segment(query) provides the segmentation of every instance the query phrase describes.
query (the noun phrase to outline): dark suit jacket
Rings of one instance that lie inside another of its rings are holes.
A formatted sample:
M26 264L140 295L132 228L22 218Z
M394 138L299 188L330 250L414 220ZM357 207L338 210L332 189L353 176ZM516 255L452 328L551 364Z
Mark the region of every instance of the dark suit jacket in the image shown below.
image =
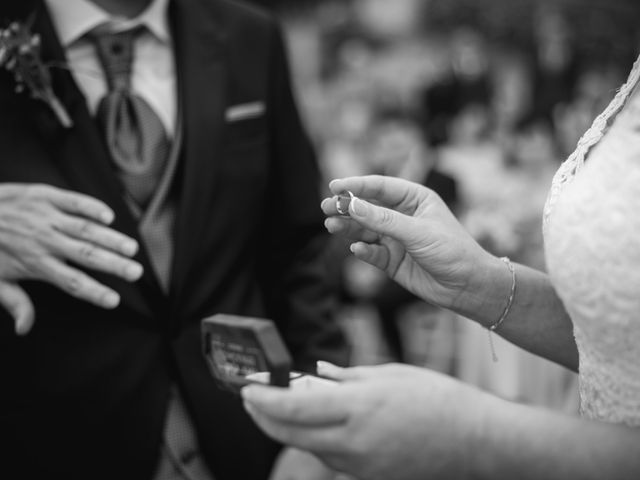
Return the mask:
M239 398L216 388L207 369L200 347L200 319L218 312L273 318L278 324L299 368L309 370L316 359L345 360L343 338L331 319L333 300L324 269L325 236L317 191L319 177L312 149L303 129L292 97L287 62L280 31L272 19L259 11L225 0L174 0L171 7L184 126L184 142L175 186L179 198L172 280L168 296L161 292L144 248L137 257L145 267L145 276L133 285L105 275L91 274L121 292L122 304L113 312L76 300L44 282L23 282L36 306L36 324L29 336L17 338L8 315L0 311L0 477L10 479L62 478L102 479L151 478L157 461L170 385L176 382L195 421L202 451L217 479L249 480L266 478L279 447L260 432L244 412ZM14 92L12 76L0 71L0 182L44 183L92 195L108 203L116 212L115 229L138 238L135 221L125 205L107 153L83 97L68 71L54 68L54 87L76 124L68 131L61 128L44 105ZM59 61L65 58L44 7L39 11L34 29L42 34L45 59ZM258 100L266 102L267 116L226 125L223 112L229 106Z

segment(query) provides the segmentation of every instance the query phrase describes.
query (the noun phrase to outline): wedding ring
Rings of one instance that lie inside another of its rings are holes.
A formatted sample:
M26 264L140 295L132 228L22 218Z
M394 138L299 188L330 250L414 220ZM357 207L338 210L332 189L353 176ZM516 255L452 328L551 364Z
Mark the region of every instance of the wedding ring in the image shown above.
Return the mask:
M341 215L349 215L349 206L351 202L355 197L351 191L347 191L338 195L336 199L336 208L337 212Z

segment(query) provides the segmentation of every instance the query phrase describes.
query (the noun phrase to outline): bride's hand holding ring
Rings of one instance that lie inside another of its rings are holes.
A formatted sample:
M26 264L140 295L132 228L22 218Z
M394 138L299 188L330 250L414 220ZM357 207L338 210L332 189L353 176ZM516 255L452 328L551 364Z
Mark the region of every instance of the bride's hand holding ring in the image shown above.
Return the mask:
M401 285L425 300L440 306L460 311L464 311L474 306L461 304L481 295L488 274L493 274L496 268L505 273L504 264L498 259L484 250L470 235L458 221L439 196L433 191L421 185L397 178L378 176L364 176L333 180L329 186L334 196L323 201L322 208L327 217L324 224L330 233L343 235L353 241L350 248L356 257L381 269Z

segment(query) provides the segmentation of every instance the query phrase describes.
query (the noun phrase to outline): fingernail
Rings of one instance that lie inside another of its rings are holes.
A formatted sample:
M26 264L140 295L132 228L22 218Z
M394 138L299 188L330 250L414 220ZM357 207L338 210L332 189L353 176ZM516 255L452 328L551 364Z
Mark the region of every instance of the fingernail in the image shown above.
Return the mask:
M329 362L323 361L317 361L316 365L317 371L320 375L321 372L325 372L325 373L338 371L341 368Z
M363 201L356 197L351 200L350 205L351 211L357 216L362 217L367 216L369 208L367 203Z
M325 227L329 233L336 233L340 232L344 230L345 226L342 222L338 221L335 217L330 217L332 218L327 218L324 223Z
M143 267L139 264L134 264L128 266L125 273L127 278L128 278L132 280L136 280L140 278L142 276L143 272Z
M17 321L15 325L15 331L17 335L21 336L26 335L29 331L29 326L27 322L25 321Z
M101 213L100 218L102 222L106 224L110 224L113 222L114 218L114 213L111 211L106 210Z
M129 241L131 242L127 242L124 246L124 249L125 253L131 256L135 255L137 253L139 246L137 242L135 241Z
M117 307L120 301L120 299L119 295L113 292L108 292L110 293L105 294L103 298L104 304L106 308L113 308Z
M355 243L354 243L349 246L349 251L350 249L351 253L355 253L356 245Z
M331 181L330 180L329 187L331 190L333 186L334 185L336 185L334 184L340 181L340 179L335 179Z

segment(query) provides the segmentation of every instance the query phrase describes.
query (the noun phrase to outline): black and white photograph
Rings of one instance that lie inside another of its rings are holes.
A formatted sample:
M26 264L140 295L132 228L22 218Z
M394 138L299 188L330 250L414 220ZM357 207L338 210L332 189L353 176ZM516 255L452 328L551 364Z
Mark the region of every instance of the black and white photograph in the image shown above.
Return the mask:
M640 478L640 3L636 0L1 0L0 15L0 478L6 480L424 480L428 479L631 480Z

